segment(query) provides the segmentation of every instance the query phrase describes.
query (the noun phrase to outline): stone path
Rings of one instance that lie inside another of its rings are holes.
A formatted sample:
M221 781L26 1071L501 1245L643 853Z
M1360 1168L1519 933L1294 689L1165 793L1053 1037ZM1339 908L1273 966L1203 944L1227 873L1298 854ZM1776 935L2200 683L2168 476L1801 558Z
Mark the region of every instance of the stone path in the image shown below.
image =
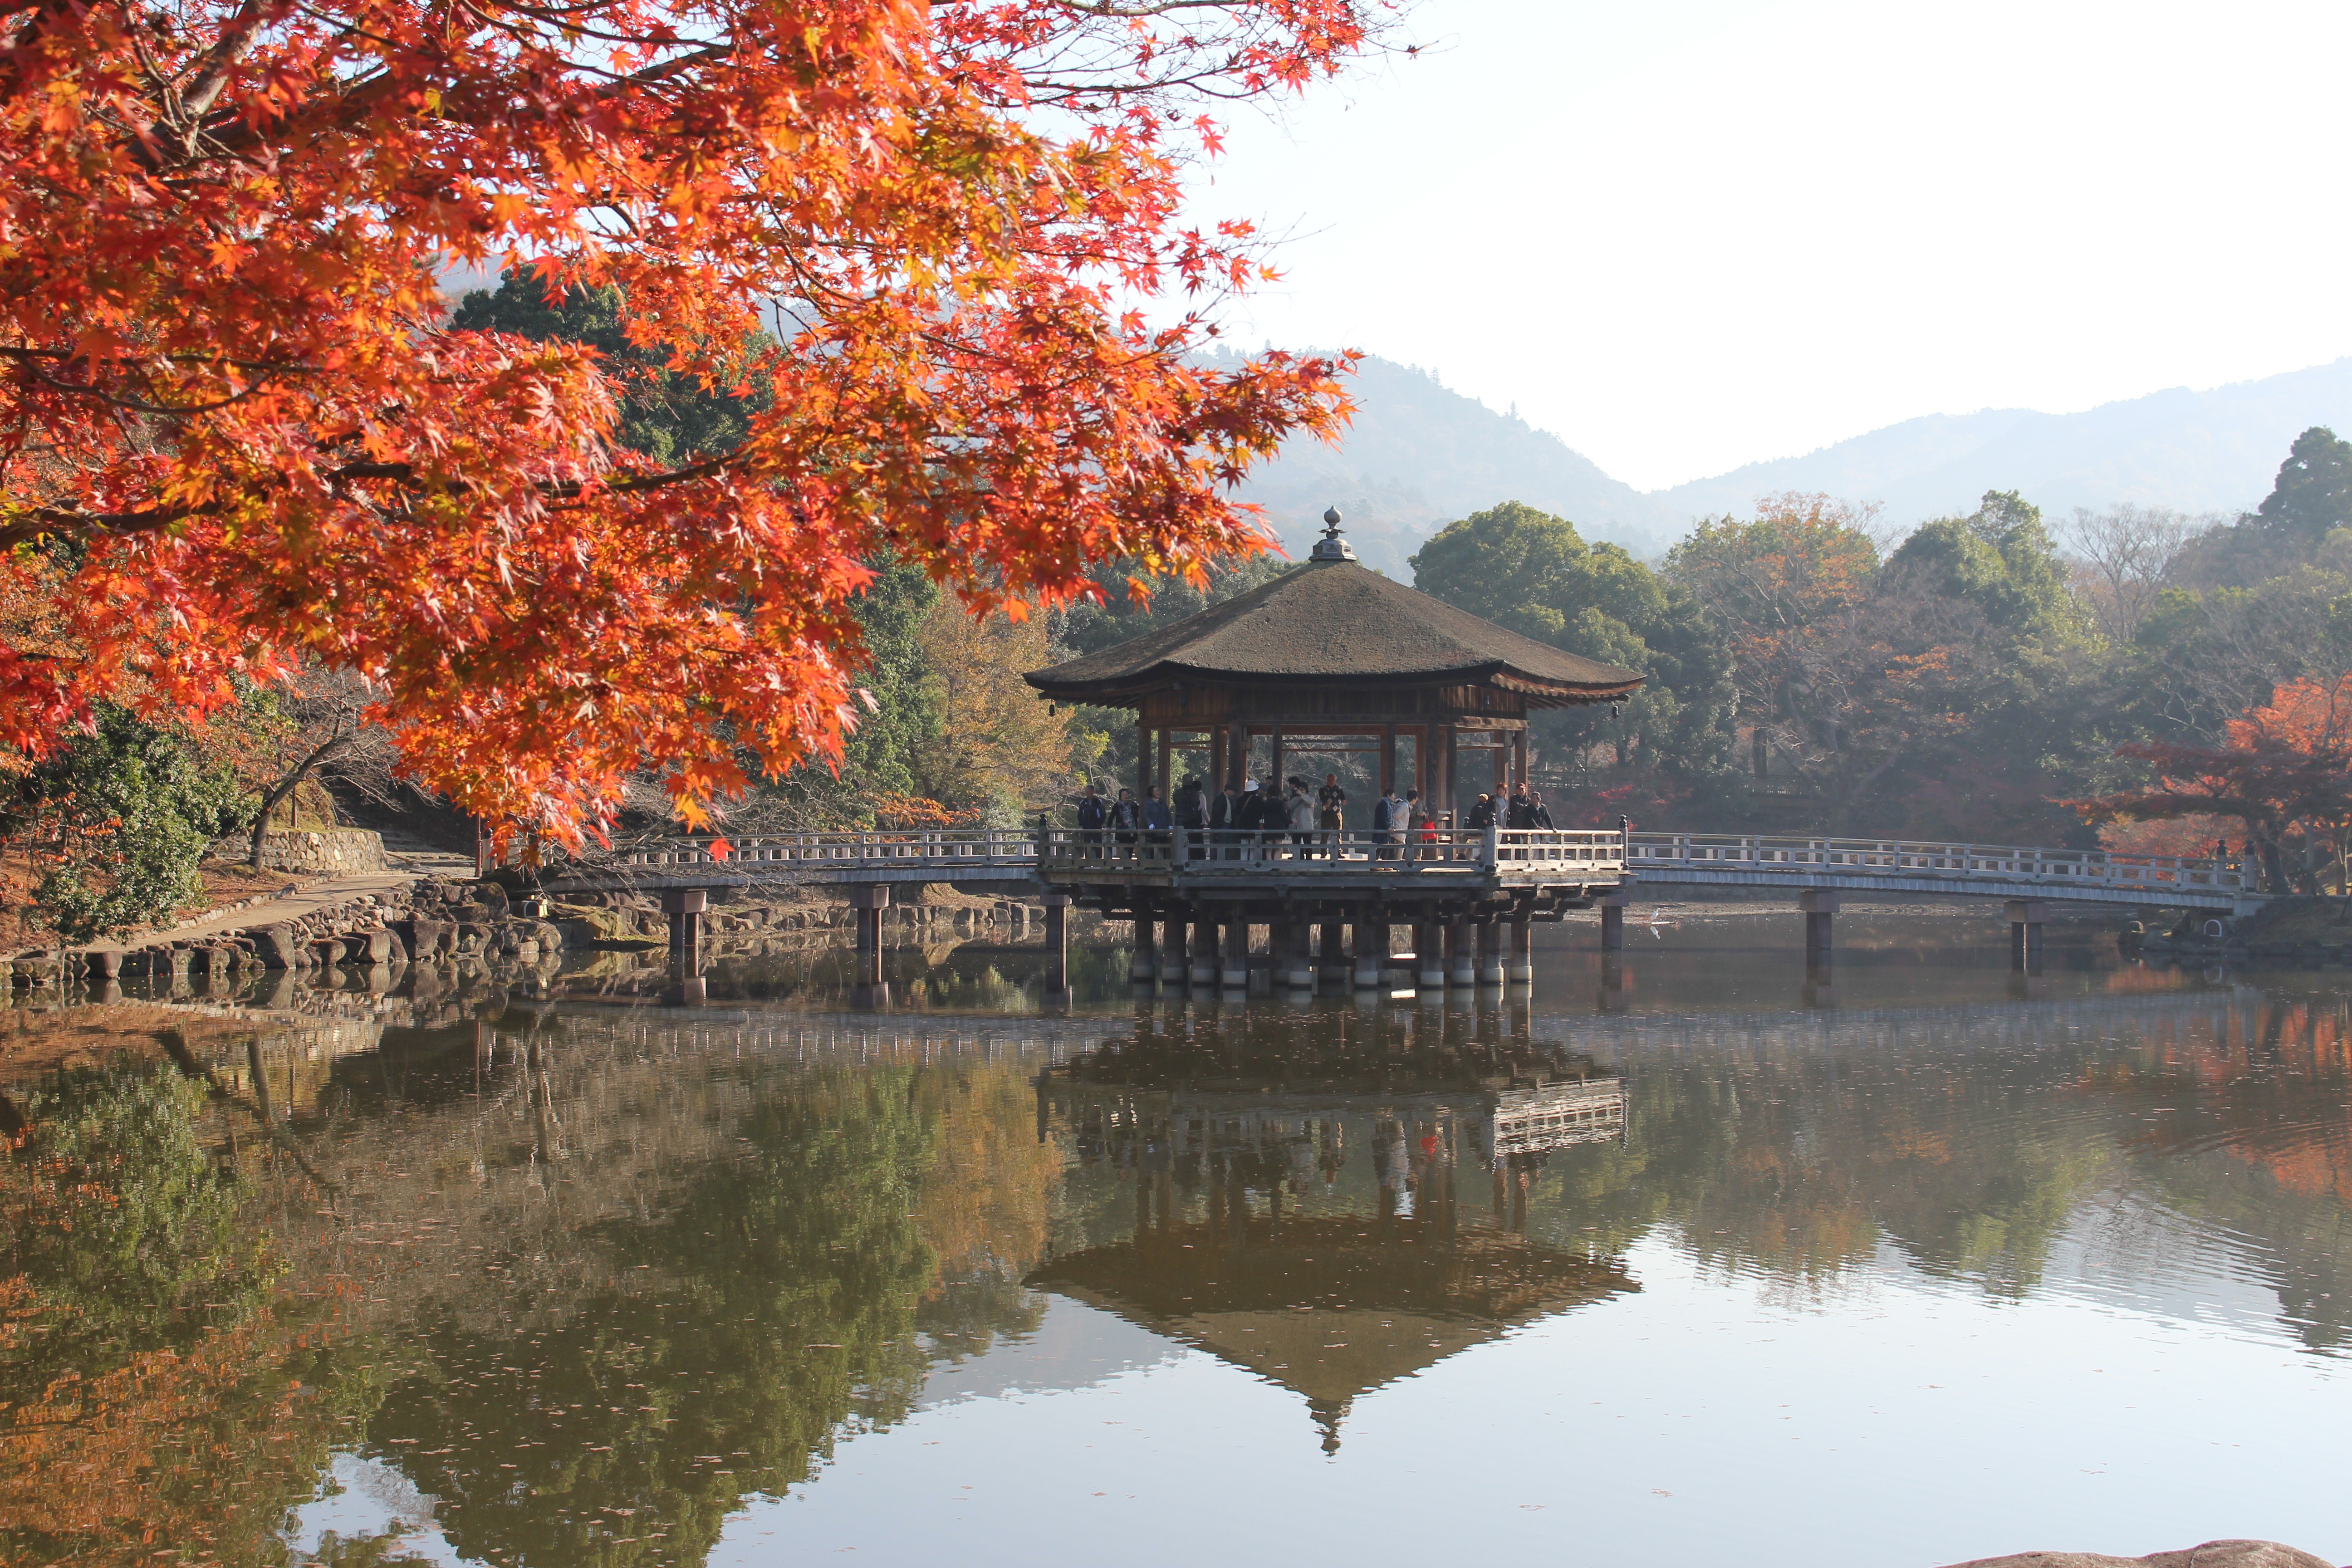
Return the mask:
M165 946L184 941L196 941L234 931L287 921L351 902L361 895L404 890L432 871L404 868L399 870L331 879L308 888L250 903L217 910L184 924L166 929L136 933L118 942L92 943L91 948L119 947L126 952ZM457 858L468 874L472 862Z

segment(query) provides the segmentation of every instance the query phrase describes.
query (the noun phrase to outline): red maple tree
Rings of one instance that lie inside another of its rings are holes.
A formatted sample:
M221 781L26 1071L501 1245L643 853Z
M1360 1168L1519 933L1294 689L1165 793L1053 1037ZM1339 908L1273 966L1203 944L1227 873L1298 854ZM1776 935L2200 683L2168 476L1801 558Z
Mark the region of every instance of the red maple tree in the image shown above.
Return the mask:
M2281 854L2282 840L2297 824L2327 841L2341 875L2352 848L2352 672L2328 679L2303 678L2277 687L2269 703L2250 709L2226 725L2226 744L2217 748L2164 742L2126 744L2116 754L2153 763L2158 776L2150 787L2091 799L2063 801L2090 822L2145 821L2196 816L2232 817L2242 821L2273 891L2289 890Z
M110 698L202 714L303 658L368 678L413 773L480 816L567 842L608 818L625 771L659 763L682 816L745 783L744 757L771 771L835 754L861 656L851 601L882 554L917 563L981 608L1086 595L1087 564L1116 555L1181 574L1263 541L1228 487L1290 432L1331 433L1346 414L1339 359L1284 356L1206 366L1207 307L1266 274L1247 226L1187 227L1180 176L1217 141L1198 104L1289 93L1373 44L1381 0L15 0L0 68L0 601L48 579L53 633L41 646L0 638L0 742L37 754ZM617 444L618 371L584 348L450 330L439 280L456 265L530 264L551 289L617 287L630 339L713 391L758 390L760 408L740 447L663 465Z

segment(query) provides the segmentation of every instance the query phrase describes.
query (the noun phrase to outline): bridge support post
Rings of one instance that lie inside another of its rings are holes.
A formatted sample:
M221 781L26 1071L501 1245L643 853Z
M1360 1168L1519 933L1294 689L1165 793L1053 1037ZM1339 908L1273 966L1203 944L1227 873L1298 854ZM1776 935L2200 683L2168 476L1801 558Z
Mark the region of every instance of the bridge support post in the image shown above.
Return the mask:
M1390 942L1390 927L1385 921L1375 921L1360 919L1352 925L1353 975L1352 987L1359 991L1379 990L1384 986Z
M1314 958L1309 950L1309 927L1304 921L1286 921L1273 928L1278 935L1279 956L1276 967L1280 970L1284 985L1293 990L1312 990L1318 979Z
M1158 970L1160 979L1167 984L1179 985L1187 983L1191 962L1187 941L1188 923L1183 918L1173 918L1166 921L1163 945L1160 952Z
M1601 918L1601 948L1605 952L1622 952L1624 944L1623 915L1630 896L1622 890L1604 895L1598 900Z
M1067 926L1071 895L1049 891L1044 896L1046 968L1045 988L1049 995L1066 994L1068 987L1067 950Z
M2045 901L2035 900L2013 900L2006 901L2006 913L2011 924L2011 970L2038 973L2042 962L2043 927L2047 918L2048 907Z
M1135 900L1129 980L1134 983L1149 984L1156 978L1158 971L1156 938L1157 921L1152 905L1148 900L1139 897Z
M881 914L890 904L890 889L887 884L858 885L850 889L850 902L856 918L856 943L857 958L857 984L869 985L880 984Z
M1216 984L1220 981L1218 928L1216 921L1199 919L1196 912L1192 930L1190 982L1195 985L1205 986Z
M1500 985L1505 984L1507 976L1502 948L1505 928L1500 921L1490 921L1474 927L1477 950L1476 979L1481 985Z
M1472 928L1464 915L1456 914L1449 920L1446 929L1447 980L1449 986L1475 986L1477 978L1473 946Z
M1531 984L1534 977L1532 952L1532 921L1522 911L1509 922L1510 943L1507 978L1513 984Z
M1597 999L1598 1009L1604 1013L1623 1012L1631 1003L1632 980L1622 957L1610 952L1602 957Z
M1799 907L1805 919L1805 952L1808 967L1825 966L1832 962L1833 944L1833 919L1841 901L1841 893L1827 889L1808 889L1799 894Z
M1332 921L1326 921L1319 924L1317 968L1320 976L1336 979L1344 977L1348 971L1348 956L1344 947L1341 924Z
M1435 991L1443 989L1445 984L1443 945L1443 927L1432 921L1423 921L1413 928L1418 984L1423 989Z
M670 958L673 963L685 963L690 971L698 963L708 896L706 889L671 889L664 892L662 899L663 909L668 918Z
M1224 922L1220 947L1220 984L1223 988L1246 990L1249 979L1250 925L1244 921L1231 921Z

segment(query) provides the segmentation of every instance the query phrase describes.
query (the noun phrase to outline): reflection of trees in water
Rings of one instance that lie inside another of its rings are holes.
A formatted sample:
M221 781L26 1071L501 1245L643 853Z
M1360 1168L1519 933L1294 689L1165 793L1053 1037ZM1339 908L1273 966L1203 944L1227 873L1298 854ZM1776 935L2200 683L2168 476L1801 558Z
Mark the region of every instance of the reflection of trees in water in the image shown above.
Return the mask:
M1045 1175L1013 1153L1029 1109L1016 1074L891 1067L820 1068L762 1081L747 1113L727 1122L709 1158L666 1201L600 1219L588 1239L613 1282L552 1300L515 1302L513 1330L453 1309L424 1325L415 1371L394 1384L369 1434L440 1507L441 1528L462 1551L487 1561L698 1562L743 1496L782 1493L829 1457L839 1435L893 1423L908 1410L930 1359L918 1331L965 1350L1034 1327L1036 1309L1025 1293L1002 1288L1037 1231Z
M304 1181L212 1182L226 1125L203 1124L185 1084L142 1074L103 1131L84 1139L143 1205L131 1260L39 1261L40 1279L85 1282L96 1328L66 1394L41 1399L47 1322L6 1329L4 1396L61 1430L11 1434L0 1518L37 1559L167 1539L200 1561L208 1542L236 1544L221 1560L261 1563L284 1555L271 1532L355 1435L432 1496L449 1539L488 1561L696 1561L741 1496L800 1481L842 1434L898 1418L934 1354L964 1354L1034 1328L1040 1304L1016 1285L1041 1245L1052 1152L1035 1145L1026 1079L1016 1063L806 1067L774 1050L744 1059L710 1040L510 1015L509 1023L396 1038L393 1062L350 1062L313 1148L346 1183L331 1221ZM288 1303L328 1308L348 1321L304 1347L282 1322ZM273 1286L253 1262L266 1229L290 1271ZM9 1165L11 1219L26 1214L28 1161ZM35 1288L30 1269L0 1286L17 1309ZM337 1559L355 1561L383 1543L342 1542ZM156 1097L186 1111L179 1122L151 1115Z
M2149 1110L2128 1143L2157 1194L2210 1228L2256 1239L2275 1270L2274 1282L2286 1321L2310 1347L2334 1349L2352 1337L2352 997L2326 994L2273 997L2240 1007L2226 1019L2149 1031L2139 1050L2085 1074L2086 1093Z
M164 1066L130 1065L59 1076L24 1099L30 1131L0 1168L0 1537L13 1561L143 1561L167 1544L181 1562L267 1563L280 1555L273 1532L286 1508L309 1495L331 1444L363 1409L368 1390L318 1328L316 1306L280 1288L267 1240L238 1224L251 1184L233 1149L216 1153L205 1125L201 1090Z
M2049 1016L1995 1039L1981 1016L1916 1013L1906 1023L1725 1023L1664 1050L1633 1049L1627 1142L1558 1154L1535 1205L1538 1225L1591 1226L1614 1247L1663 1226L1696 1258L1802 1289L1831 1285L1890 1244L1923 1271L1971 1280L1994 1296L2021 1297L2039 1284L2055 1245L2099 1194L2137 1187L2251 1249L2269 1275L2288 1320L2315 1347L2343 1342L2352 1274L2343 1212L2352 1193L2351 1015L2343 999L2258 1001L2246 992L2237 998ZM2149 1272L2159 1237L2104 1226L2098 1240L2121 1279Z

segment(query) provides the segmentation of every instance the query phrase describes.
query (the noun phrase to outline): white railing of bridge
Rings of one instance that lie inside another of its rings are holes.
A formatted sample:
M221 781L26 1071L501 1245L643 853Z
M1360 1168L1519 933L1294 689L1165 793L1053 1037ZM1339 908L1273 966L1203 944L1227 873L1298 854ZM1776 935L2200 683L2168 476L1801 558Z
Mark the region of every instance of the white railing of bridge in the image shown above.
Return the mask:
M1235 877L1381 873L1414 876L1457 874L1596 880L1617 878L1622 871L1622 835L1612 830L1524 830L1429 828L1412 833L1352 830L1221 830L1127 833L1050 828L1042 859L1049 873L1082 879L1095 868Z
M723 858L708 835L631 847L587 863L656 875L703 867L749 874L937 868L943 881L964 870L1017 866L1067 879L1171 874L1313 876L1318 874L1496 875L1510 879L1615 879L1624 870L1622 836L1613 830L1424 829L1415 833L1349 830L1276 831L1120 831L1052 827L1042 830L982 828L756 836L730 838Z
M725 838L730 850L723 858L713 851L713 837L682 837L632 847L600 858L604 864L647 870L713 865L746 870L845 869L883 868L899 865L963 867L1034 866L1039 855L1034 829L964 828L956 829L790 834Z
M1974 880L2033 883L2057 889L2076 888L2178 889L2237 893L2251 892L2252 878L2235 863L2201 858L1983 845L1796 837L1636 833L1630 839L1627 868L1638 877L1672 869L1780 872L1832 879L1840 875L1910 879L1926 882Z

